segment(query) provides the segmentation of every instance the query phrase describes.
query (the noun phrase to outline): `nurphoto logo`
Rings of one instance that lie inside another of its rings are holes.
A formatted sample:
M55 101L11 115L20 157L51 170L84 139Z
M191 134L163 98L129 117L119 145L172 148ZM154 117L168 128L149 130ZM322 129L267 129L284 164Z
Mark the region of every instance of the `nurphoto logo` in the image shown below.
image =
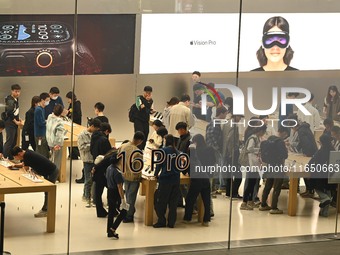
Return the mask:
M307 110L303 104L307 103L310 99L311 95L310 91L304 88L294 87L281 87L280 89L281 99L280 103L282 115L286 115L286 105L288 104L295 105L303 114L307 116L312 114ZM242 90L238 87L234 85L226 84L216 84L215 87L217 89L227 89L231 92L233 99L233 115L245 115L245 96ZM272 106L268 109L262 110L254 108L253 99L253 88L248 86L247 91L247 106L250 112L255 115L269 115L274 113L277 109L279 96L277 87L272 87ZM241 125L255 127L263 126L265 123L261 120L250 120L248 121L244 120L241 122L236 123L231 120L221 119L215 119L213 124L220 124ZM201 111L202 115L206 115L207 111L207 94L202 94L202 104ZM281 121L281 125L285 127L293 127L297 125L296 120L290 119L286 119ZM306 96L302 98L296 98L292 99L287 97L287 93L298 93ZM219 98L217 91L208 85L201 83L201 84L205 85ZM274 122L278 122L280 119L270 119L272 127L274 126ZM262 124L254 124L258 122ZM293 121L295 124L291 125ZM224 103L220 101L220 103Z

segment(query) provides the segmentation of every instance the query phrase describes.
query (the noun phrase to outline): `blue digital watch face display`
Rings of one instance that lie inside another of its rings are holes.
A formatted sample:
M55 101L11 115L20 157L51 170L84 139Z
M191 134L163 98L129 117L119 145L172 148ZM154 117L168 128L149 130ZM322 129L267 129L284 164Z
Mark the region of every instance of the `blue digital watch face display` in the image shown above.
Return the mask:
M64 42L71 39L71 33L65 24L58 22L20 22L14 23L2 24L0 28L0 44L19 44L42 43L59 43Z
M54 15L45 14L43 15L0 15L0 76L68 75L117 74L132 74L134 70L135 36L136 14L81 14L77 15L77 41L74 34L75 18L74 14Z

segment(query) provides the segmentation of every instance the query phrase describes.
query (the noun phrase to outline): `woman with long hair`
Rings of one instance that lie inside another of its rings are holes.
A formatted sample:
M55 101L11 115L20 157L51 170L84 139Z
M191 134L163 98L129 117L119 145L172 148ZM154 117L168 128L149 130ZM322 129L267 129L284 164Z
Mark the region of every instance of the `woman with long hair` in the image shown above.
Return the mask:
M255 71L281 71L298 70L290 66L290 63L293 57L294 53L290 45L289 26L289 22L284 18L279 16L275 16L268 19L265 23L263 29L262 42L262 46L258 50L256 54L259 62L260 66L259 68L252 70Z
M328 89L327 94L324 100L324 104L323 111L326 117L327 118L328 118L335 121L340 121L340 99L339 92L336 86L330 86Z

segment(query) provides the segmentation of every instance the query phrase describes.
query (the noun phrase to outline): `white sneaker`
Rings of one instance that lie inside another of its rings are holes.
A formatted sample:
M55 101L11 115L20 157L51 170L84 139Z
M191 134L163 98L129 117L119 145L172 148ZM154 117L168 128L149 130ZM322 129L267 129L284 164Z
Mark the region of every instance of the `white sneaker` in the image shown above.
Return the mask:
M269 206L268 205L264 206L260 205L259 210L260 211L270 211L272 208Z
M240 210L253 210L253 206L252 208L250 205L249 206L247 202L242 202L241 207L240 205Z
M40 210L39 212L34 214L34 217L39 218L43 217L47 217L47 211Z
M272 209L268 212L271 214L283 214L283 211L277 208L276 209Z
M91 201L87 201L86 208L91 208L92 206L92 205Z
M202 226L209 227L209 222L202 222Z

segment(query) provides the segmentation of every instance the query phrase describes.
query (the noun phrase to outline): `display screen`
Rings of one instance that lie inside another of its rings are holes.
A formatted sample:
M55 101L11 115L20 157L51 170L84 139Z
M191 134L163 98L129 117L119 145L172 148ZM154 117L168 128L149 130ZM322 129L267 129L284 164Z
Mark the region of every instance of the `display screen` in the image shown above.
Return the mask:
M16 23L0 23L0 44L20 44L43 43L58 43L66 41L71 38L71 31L66 25L59 22L20 22Z
M140 64L140 74L165 73L184 73L196 70L203 72L217 72L236 71L238 42L238 14L220 14L187 13L183 14L142 14L141 41Z
M241 72L258 71L317 70L333 70L340 69L340 51L330 49L329 41L336 42L340 41L340 34L335 31L333 24L340 24L340 13L243 13L239 23L239 13L212 14L204 13L179 13L175 14L142 14L141 37L140 68L140 74L175 73L191 73L194 69L203 72L235 72L237 68L237 58L239 62L238 70ZM241 24L240 35L240 45L238 45L239 35L239 24ZM282 28L275 27L276 24ZM239 51L239 60L237 55Z
M75 65L74 74L79 75L106 74L128 74L134 72L135 32L136 14L81 14L77 16L77 40L74 40L74 33L75 15L0 15L0 76L33 75L71 75L73 72L73 55L75 49Z
M239 70L245 72L254 70L260 67L261 57L258 51L263 51L262 57L267 65L270 60L271 68L269 65L266 71L274 69L276 64L285 56L289 56L289 64L286 57L285 62L295 70L329 70L340 69L340 51L334 50L328 42L338 42L340 39L340 35L333 26L340 23L340 13L242 13L240 51L240 61ZM276 37L271 35L276 33ZM289 39L285 36L289 35ZM279 27L275 26L276 23Z

